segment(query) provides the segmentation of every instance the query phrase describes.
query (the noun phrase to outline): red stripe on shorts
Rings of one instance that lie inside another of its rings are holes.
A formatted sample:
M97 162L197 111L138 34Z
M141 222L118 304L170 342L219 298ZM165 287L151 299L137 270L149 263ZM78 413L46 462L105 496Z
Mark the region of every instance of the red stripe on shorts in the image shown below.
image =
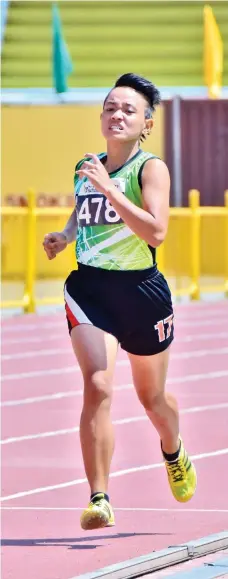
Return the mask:
M67 316L68 319L70 323L72 328L78 326L80 323L70 309L67 303L65 303L65 308Z

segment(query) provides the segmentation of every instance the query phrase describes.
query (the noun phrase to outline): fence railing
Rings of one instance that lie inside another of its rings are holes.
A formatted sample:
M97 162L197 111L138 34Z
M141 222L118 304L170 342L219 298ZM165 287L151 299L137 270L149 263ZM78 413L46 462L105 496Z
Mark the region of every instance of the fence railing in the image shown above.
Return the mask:
M189 269L189 278L190 282L186 287L173 289L174 296L188 296L192 299L196 300L200 298L201 286L200 288L201 270L201 223L203 217L208 216L214 219L218 217L225 217L225 225L223 242L221 249L224 254L223 258L224 268L223 275L224 283L219 286L213 285L202 288L205 291L222 291L224 296L228 296L228 189L224 195L224 207L200 207L200 192L192 189L189 193L189 207L182 208L170 208L170 218L182 219L186 217L190 218L190 227L188 239ZM1 207L1 214L3 217L12 216L26 216L27 228L25 233L26 237L26 260L23 298L16 300L9 300L1 302L1 308L23 308L25 313L31 313L35 311L37 306L44 305L57 305L63 303L63 298L59 297L51 297L37 298L35 294L35 286L37 279L36 253L37 239L37 218L50 217L66 217L67 220L73 208L65 207L59 207L41 208L36 206L36 196L34 190L28 190L28 203L26 207ZM165 254L166 240L158 249L158 268L166 274ZM75 257L72 251L72 269L75 269Z

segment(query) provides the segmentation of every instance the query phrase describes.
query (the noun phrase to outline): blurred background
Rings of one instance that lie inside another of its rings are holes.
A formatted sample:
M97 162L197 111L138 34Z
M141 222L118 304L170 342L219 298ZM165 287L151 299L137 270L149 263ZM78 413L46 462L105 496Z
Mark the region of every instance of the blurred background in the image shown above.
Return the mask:
M132 72L145 76L160 88L163 103L156 112L154 129L143 148L160 156L168 165L171 176L171 214L167 239L158 252L158 265L168 278L175 300L214 299L228 294L228 17L227 2L215 0L207 4L201 1L162 1L62 0L58 1L1 1L1 64L2 208L2 306L5 313L16 311L30 312L43 307L63 307L62 288L64 279L75 266L74 243L53 261L47 260L42 247L43 236L46 232L61 230L72 209L74 166L87 150L100 152L106 148L100 132L100 114L105 96L121 73Z

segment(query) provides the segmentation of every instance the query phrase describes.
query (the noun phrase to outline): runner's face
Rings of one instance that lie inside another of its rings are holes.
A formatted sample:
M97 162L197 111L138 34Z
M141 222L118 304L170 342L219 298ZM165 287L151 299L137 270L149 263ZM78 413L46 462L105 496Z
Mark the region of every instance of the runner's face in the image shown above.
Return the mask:
M138 93L133 89L126 87L117 87L110 92L104 105L103 111L101 115L101 122L102 134L107 141L117 140L123 142L134 141L138 140L142 132L148 125L148 120L145 120L145 109L149 106L142 95ZM149 124L151 121L149 118Z

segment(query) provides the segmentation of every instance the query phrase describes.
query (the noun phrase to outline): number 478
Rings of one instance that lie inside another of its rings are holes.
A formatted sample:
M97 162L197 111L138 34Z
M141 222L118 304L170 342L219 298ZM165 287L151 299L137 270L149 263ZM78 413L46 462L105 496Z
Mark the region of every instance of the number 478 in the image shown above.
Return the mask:
M173 323L173 319L174 315L172 313L171 315L164 319L165 320L160 320L154 327L158 332L159 343L170 337L171 332Z

